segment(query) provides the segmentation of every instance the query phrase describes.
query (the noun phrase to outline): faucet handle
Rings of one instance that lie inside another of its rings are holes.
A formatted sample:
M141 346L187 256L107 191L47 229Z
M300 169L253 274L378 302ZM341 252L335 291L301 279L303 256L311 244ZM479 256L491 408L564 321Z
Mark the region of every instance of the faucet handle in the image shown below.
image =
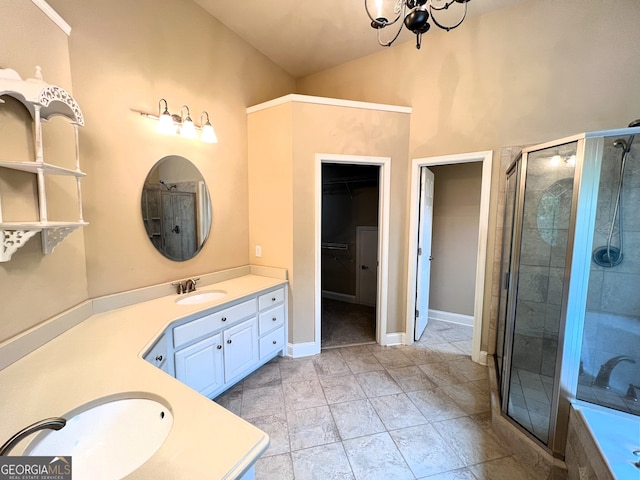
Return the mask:
M177 288L177 294L180 294L178 295L185 293L185 287L184 283L180 282L175 282L171 283L172 286L176 286Z

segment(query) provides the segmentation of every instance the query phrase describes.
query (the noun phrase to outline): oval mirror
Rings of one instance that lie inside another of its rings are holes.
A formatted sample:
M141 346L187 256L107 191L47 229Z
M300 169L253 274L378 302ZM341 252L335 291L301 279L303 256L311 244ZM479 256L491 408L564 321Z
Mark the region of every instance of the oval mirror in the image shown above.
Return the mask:
M163 158L154 165L145 179L142 191L141 205L143 222L149 239L156 249L166 257L175 261L183 261L194 257L200 250L208 237L211 225L211 208L210 197L204 179L196 167L184 157L172 155Z

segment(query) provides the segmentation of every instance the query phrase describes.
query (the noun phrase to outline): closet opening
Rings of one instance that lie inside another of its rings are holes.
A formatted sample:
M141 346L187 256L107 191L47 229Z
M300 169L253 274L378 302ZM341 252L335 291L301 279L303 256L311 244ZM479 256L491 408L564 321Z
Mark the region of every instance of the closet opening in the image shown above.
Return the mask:
M380 187L381 169L380 165L370 165L323 162L321 167L322 185L321 220L321 349L376 343L377 308L379 277L379 249Z

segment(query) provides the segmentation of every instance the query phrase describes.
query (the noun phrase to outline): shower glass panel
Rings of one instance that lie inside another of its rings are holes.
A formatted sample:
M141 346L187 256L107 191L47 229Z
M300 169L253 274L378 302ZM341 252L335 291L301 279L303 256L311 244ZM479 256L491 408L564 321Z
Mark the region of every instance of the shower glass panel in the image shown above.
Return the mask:
M595 224L591 233L592 240L580 363L577 391L578 399L634 414L640 415L640 347L640 135L617 135L604 138L600 166L595 213Z
M525 157L522 166L525 171L518 206L521 213L521 233L514 243L514 258L510 273L516 277L511 292L515 291L515 298L509 298L507 308L513 315L507 413L513 419L542 442L547 444L549 439L550 422L554 414L554 396L558 343L563 297L565 289L565 272L577 149L578 141L529 152Z
M500 292L500 300L498 310L496 346L496 355L497 379L499 384L502 384L502 378L505 332L505 328L507 315L508 293L509 293L512 250L513 241L517 185L520 173L521 162L517 161L515 165L507 172L506 188L505 195L505 214L503 228Z

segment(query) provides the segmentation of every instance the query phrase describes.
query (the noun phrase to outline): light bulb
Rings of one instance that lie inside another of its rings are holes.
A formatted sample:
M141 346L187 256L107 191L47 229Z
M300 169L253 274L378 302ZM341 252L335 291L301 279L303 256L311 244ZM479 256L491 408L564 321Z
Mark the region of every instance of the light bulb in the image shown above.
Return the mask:
M214 129L210 123L206 123L202 128L201 139L202 142L209 143L217 143L218 141L216 134L214 130Z
M181 136L186 138L191 139L197 138L197 135L194 123L193 122L190 117L186 117L188 118L181 124L180 130Z
M176 135L176 130L171 114L166 110L159 118L157 128L157 132L164 135Z

